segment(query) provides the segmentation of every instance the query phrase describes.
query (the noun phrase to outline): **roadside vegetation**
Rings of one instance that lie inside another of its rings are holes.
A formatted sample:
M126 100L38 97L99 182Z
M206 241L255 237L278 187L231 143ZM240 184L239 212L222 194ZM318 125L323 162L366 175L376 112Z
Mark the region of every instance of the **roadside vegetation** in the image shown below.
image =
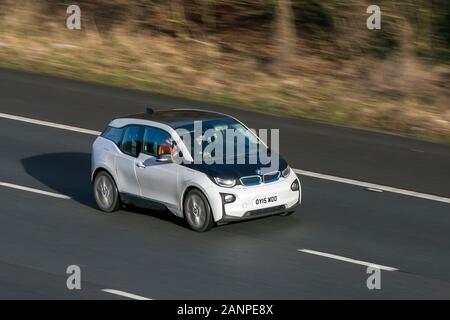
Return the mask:
M0 66L39 72L207 101L265 112L366 128L377 129L450 143L450 2L446 0L385 0L381 1L293 0L147 0L75 1L81 9L82 30L67 30L66 23L68 2L63 1L25 0L0 0ZM381 7L381 30L366 29L367 8L372 3Z

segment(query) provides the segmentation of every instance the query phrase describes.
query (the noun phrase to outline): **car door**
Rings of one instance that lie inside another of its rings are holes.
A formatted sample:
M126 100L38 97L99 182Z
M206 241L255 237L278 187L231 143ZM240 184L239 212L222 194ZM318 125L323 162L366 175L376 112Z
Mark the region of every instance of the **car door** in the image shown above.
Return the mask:
M153 127L144 127L142 151L137 160L137 167L136 171L142 197L163 203L170 208L177 210L179 209L179 196L178 177L179 165L172 162L157 162L157 155L165 153L171 153L173 144L171 136L167 131Z
M121 153L118 153L116 159L116 172L119 182L118 184L119 192L136 196L140 196L140 189L136 174L136 168L137 158L141 152L143 128L139 126L130 125L125 128L120 146Z

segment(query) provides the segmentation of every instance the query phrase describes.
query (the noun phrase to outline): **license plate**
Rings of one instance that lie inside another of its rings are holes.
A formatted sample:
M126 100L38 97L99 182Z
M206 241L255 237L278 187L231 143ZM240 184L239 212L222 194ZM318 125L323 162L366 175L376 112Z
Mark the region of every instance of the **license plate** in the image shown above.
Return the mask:
M271 195L273 196L259 197L254 200L254 205L258 207L258 206L262 206L271 205L276 203L280 201L280 196L278 195Z

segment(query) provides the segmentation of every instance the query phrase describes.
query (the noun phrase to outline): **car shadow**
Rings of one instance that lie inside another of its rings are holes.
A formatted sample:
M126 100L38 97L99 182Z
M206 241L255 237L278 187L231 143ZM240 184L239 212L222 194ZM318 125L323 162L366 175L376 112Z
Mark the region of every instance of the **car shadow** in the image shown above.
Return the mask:
M91 156L89 153L75 152L65 152L61 153L51 153L25 158L21 160L25 172L58 193L69 196L74 200L86 206L87 206L99 211L92 193L92 188L90 179L91 165ZM151 209L144 209L131 206L127 206L125 210L144 215L149 215L156 218L174 223L183 227L187 227L184 220L176 217L166 209L159 208Z
M74 200L84 205L95 208L96 204L91 192L90 175L90 154L78 152L69 152L67 153L51 153L39 155L22 159L21 161L24 168L25 172L58 193L69 196Z

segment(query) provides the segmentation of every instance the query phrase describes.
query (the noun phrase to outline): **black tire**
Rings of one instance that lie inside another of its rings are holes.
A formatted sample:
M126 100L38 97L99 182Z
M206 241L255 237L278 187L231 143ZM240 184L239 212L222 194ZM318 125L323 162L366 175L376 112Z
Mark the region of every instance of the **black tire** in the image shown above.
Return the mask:
M111 175L104 171L102 171L96 175L94 180L93 187L94 197L99 208L101 210L105 212L113 212L118 210L120 206L120 202L118 190L114 180Z
M208 201L202 192L196 189L191 189L186 195L184 199L183 208L185 218L190 228L195 231L200 232L204 232L210 230L214 225L214 221L210 206Z

